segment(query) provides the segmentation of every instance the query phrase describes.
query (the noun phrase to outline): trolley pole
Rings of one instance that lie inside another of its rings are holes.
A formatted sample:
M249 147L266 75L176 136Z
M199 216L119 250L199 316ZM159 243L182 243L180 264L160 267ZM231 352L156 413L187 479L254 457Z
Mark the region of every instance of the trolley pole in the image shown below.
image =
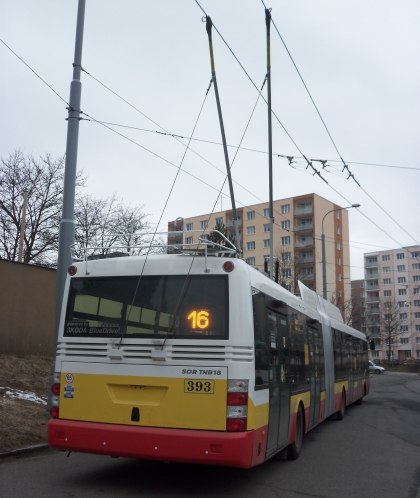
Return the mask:
M71 82L67 122L68 120L66 151L64 178L62 218L59 231L59 242L57 276L55 329L54 342L54 348L55 354L57 348L59 324L67 271L73 260L70 253L70 246L74 243L75 237L74 212L78 143L81 99L81 71L83 36L85 9L86 0L78 0L78 7L73 72L73 78ZM51 406L51 389L49 389L47 411ZM52 375L55 366L53 362L50 380L50 387L52 382Z
M212 79L215 92L217 106L223 146L225 160L227 173L232 206L233 215L235 227L235 244L238 251L240 251L239 222L236 209L231 172L227 147L224 127L219 95L216 77L212 41L212 27L213 25L210 17L206 15L206 29L208 34L210 55Z
M269 168L269 206L270 228L270 250L269 271L270 279L272 279L274 274L273 263L273 229L274 225L273 202L273 186L272 163L272 121L271 98L271 71L270 38L271 9L265 9L265 15L267 39L267 92L268 114L268 146Z

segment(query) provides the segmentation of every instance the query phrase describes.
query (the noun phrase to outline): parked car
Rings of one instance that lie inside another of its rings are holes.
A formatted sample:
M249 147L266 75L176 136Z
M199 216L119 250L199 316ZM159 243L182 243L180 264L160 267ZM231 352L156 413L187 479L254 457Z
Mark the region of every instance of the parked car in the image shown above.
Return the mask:
M384 374L385 372L385 368L375 364L373 361L369 360L369 372L373 372L376 374Z

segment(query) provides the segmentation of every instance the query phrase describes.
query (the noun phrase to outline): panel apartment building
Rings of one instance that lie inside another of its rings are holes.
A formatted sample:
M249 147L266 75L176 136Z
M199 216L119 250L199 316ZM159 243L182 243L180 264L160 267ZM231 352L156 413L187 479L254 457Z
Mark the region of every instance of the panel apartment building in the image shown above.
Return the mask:
M322 222L325 215L324 228L326 247L326 275L328 300L333 294L338 301L350 298L350 269L348 212L339 206L315 194L309 194L274 201L273 252L276 259L293 261L296 276L309 287L322 295L322 249L321 244ZM236 209L239 220L240 244L244 259L251 265L263 271L265 258L269 258L270 248L270 224L268 203L261 203ZM168 223L168 244L195 244L206 228L213 229L218 222L223 222L229 233L235 234L235 230L232 209L188 218L180 218Z
M370 352L373 358L388 359L389 349L388 342L391 337L391 359L402 361L413 359L420 360L420 246L417 245L398 249L366 253L364 255L364 261L365 281L358 284L364 286L364 291L360 296L364 301L364 311L365 315L361 330L375 339L375 351Z

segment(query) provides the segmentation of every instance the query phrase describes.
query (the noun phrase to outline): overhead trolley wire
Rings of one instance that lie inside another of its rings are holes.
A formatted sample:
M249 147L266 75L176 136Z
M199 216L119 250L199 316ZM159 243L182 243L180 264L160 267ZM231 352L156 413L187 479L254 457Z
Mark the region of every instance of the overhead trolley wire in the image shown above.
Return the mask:
M59 97L65 104L69 106L70 104L53 89L36 71L32 69L32 67L23 60L17 53L12 50L10 46L5 43L1 38L0 42L4 44L24 65L30 70L47 86L53 91L55 95Z
M365 194L400 228L410 237L418 244L420 243L410 234L369 194L362 188L360 184L355 178L353 173L349 169L346 163L342 157L323 118L322 117L320 112L314 101L310 92L300 72L277 27L273 19L271 19L272 22L280 39L290 58L307 92L309 97L312 102L319 117L338 155L344 166L342 172L346 169L349 175L347 179L352 178ZM267 8L263 0L261 2L265 8ZM365 214L364 216L371 221ZM392 236L391 238L396 241ZM305 160L307 158L304 156ZM378 225L374 224L378 227L379 229Z

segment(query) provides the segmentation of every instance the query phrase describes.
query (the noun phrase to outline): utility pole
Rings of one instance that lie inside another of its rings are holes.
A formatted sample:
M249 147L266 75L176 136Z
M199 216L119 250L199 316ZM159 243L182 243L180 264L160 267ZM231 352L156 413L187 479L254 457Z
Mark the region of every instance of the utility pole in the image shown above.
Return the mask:
M81 71L84 21L86 0L78 0L78 7L73 72L73 78L71 82L68 112L68 121L63 196L63 202L62 219L60 224L59 237L56 300L56 308L54 346L55 353L57 348L59 324L67 272L68 268L73 262L70 252L70 246L74 243L75 237L74 214L78 143L81 99ZM49 394L47 410L51 407L51 391L49 388ZM53 363L50 380L51 384L54 367Z
M270 277L272 280L274 274L273 261L273 228L274 224L273 205L273 188L272 165L272 121L271 98L271 67L270 44L271 9L265 9L266 30L267 36L267 87L268 119L268 147L269 169L269 207L270 229L270 249L269 272Z
M27 199L28 195L28 191L26 190L25 189L22 210L21 226L20 233L19 247L18 258L18 262L22 262L23 252L23 247L25 231L26 219Z

